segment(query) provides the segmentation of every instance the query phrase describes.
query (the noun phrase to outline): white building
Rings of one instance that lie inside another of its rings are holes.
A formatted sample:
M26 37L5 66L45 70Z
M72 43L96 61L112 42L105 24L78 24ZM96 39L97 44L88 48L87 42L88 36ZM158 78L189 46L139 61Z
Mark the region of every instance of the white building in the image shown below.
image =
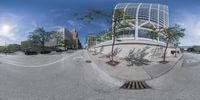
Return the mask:
M58 28L60 29L56 30L58 35L59 33L62 37L63 38L60 40L58 41L71 40L71 36L72 38L71 33L68 29L64 28ZM57 45L57 39L55 38L50 39L47 43L46 41L45 46L49 47L53 47ZM58 42L58 45L61 47L63 44L60 42Z
M71 32L67 29L65 28L61 28L57 30L57 32L63 35L63 39L66 40L71 40L72 34L71 36Z
M142 50L145 49L148 54L146 57L149 58L154 57L158 57L162 56L164 49L164 47L166 44L162 34L160 32L159 37L153 39L148 35L149 31L151 31L150 27L154 27L158 29L161 27L168 27L169 25L169 15L168 6L166 5L157 4L145 3L120 3L115 6L114 10L113 19L115 16L115 11L118 10L122 10L125 12L122 19L121 24L126 24L129 26L116 30L117 34L117 38L115 48L119 48L122 50L121 51L118 56L123 57L127 55L132 49ZM99 43L97 39L96 44L94 47L97 51L101 49L102 53L107 54L111 52L112 38L112 32L104 32L106 33L101 36ZM166 55L170 56L171 55L171 51L175 50L172 45L170 45Z

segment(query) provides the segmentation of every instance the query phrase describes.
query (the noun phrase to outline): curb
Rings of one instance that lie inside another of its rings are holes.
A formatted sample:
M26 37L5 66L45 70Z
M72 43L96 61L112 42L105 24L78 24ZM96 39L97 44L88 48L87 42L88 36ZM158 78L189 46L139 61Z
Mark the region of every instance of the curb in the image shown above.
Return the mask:
M9 61L5 61L2 63L7 64L18 67L20 67L24 68L22 67L27 68L34 68L47 67L50 65L52 65L63 61L70 57L75 55L75 53L73 54L66 56L68 55L66 55L60 59L57 60L53 62L39 65L31 65L33 66L28 65L24 65L17 62L13 63L10 63Z
M91 59L92 63L90 63L93 68L93 70L97 71L98 75L103 81L113 84L113 85L121 87L124 83L125 81L120 80L111 76L109 75L111 74L109 74L101 69L101 68L97 66L97 65L94 61L94 59L93 61L88 53L88 51L85 52L89 58L90 61ZM111 80L107 81L109 80L106 80L106 78Z
M152 80L160 77L168 73L173 69L174 69L175 66L182 60L183 56L183 54L177 61L173 66L172 64L172 67L168 70L164 72L159 75L154 77L151 79L144 80L147 81Z

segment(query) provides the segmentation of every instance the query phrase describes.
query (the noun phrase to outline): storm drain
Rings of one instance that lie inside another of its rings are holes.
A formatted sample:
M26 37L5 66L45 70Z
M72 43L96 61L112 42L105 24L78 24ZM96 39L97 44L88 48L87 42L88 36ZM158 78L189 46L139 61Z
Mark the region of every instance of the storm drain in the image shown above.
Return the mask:
M129 82L125 82L121 87L123 89L147 89L151 87L147 85L145 81L127 81Z
M84 61L87 63L91 63L93 61L89 60Z

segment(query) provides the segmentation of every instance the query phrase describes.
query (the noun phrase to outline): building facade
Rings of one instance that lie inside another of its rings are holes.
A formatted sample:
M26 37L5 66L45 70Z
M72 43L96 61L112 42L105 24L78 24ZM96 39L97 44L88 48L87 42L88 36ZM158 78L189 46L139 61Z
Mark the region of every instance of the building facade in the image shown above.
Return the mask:
M56 31L61 34L62 34L63 38L63 40L71 40L71 38L72 36L70 31L66 28L61 28Z
M59 38L57 38L54 36L52 36L52 37L49 41L45 43L45 46L49 47L53 47L57 46L62 47L63 45L62 41L67 40L71 40L71 33L68 29L64 28L60 28L55 31L58 37L59 35Z
M118 3L114 9L114 14L116 10L120 10L124 11L124 13L123 17L126 22L129 26L130 27L126 27L118 29L118 34L119 32L118 38L124 39L128 38L138 40L138 39L143 40L148 40L148 39L152 40L152 38L148 35L149 31L151 31L150 27L158 28L159 29L161 27L168 27L169 25L169 21L168 6L166 5L155 4L145 3ZM153 40L156 40L160 42L165 42L165 41L162 36L162 34L160 34L158 38L154 38ZM115 17L115 14L112 16Z
M70 44L66 47L74 49L80 49L81 47L81 43L80 43L77 30L75 28L70 31L66 28L60 28L56 30L56 35L57 33L60 37L59 40L54 36L52 36L52 37L49 41L45 43L45 46L50 47L54 47L56 46L60 48L64 49L64 46L63 41L66 40L70 43L67 44Z
M71 34L71 38L74 42L75 40L75 48L77 49L81 49L82 47L79 39L77 30L74 28L73 30L72 28Z
M89 48L90 48L96 45L96 36L91 34L92 35L88 35L86 38L86 45L87 43L86 47Z
M157 29L162 28L160 27L165 28L169 27L169 15L168 6L166 5L157 4L145 3L120 3L115 6L114 11L113 18L115 18L117 14L115 14L117 10L120 10L124 12L123 16L120 16L122 20L121 20L120 24L122 24L128 27L118 28L116 30L117 35L116 37L115 48L117 48L121 49L121 51L118 55L118 56L123 57L127 56L131 50L135 49L140 50L144 50L148 53L147 58L155 57L159 57L163 56L164 48L166 44L165 41L164 36L160 32L158 37L154 38L153 38L148 34L151 30L152 32L152 27ZM111 52L111 50L113 39L112 30L110 31L105 32L99 36L99 35L94 39L92 44L97 44L93 46L93 49L96 49L97 51L101 51L102 53L107 54ZM170 45L166 55L170 56L171 55L171 51L175 50L172 43ZM114 22L113 24L112 28L113 26L114 28ZM118 26L120 25L115 25Z

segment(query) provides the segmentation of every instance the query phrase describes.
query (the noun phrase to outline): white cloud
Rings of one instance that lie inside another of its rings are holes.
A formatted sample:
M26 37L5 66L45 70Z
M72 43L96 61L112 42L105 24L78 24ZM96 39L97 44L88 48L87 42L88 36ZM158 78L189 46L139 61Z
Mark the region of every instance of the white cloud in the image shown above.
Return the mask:
M50 12L53 13L66 12L68 12L72 10L73 9L67 8L65 9L51 9Z
M69 25L74 26L76 26L76 22L72 20L68 20Z
M83 29L87 27L88 26L82 23L84 22L79 22L75 20L68 20L67 22L69 25L69 27L78 29L79 30Z
M174 22L180 25L186 29L185 33L185 37L181 39L181 45L190 45L188 46L192 45L190 46L195 45L200 45L200 15L196 13L185 12L181 12L179 15L179 12L175 18L177 18L173 20Z
M0 40L0 45L4 45L6 40L8 44L9 43L16 43L16 41L18 41L17 43L19 42L19 38L22 38L18 35L20 35L19 32L19 25L17 24L20 20L21 18L15 15L14 14L1 12L0 19L0 38L1 42Z

